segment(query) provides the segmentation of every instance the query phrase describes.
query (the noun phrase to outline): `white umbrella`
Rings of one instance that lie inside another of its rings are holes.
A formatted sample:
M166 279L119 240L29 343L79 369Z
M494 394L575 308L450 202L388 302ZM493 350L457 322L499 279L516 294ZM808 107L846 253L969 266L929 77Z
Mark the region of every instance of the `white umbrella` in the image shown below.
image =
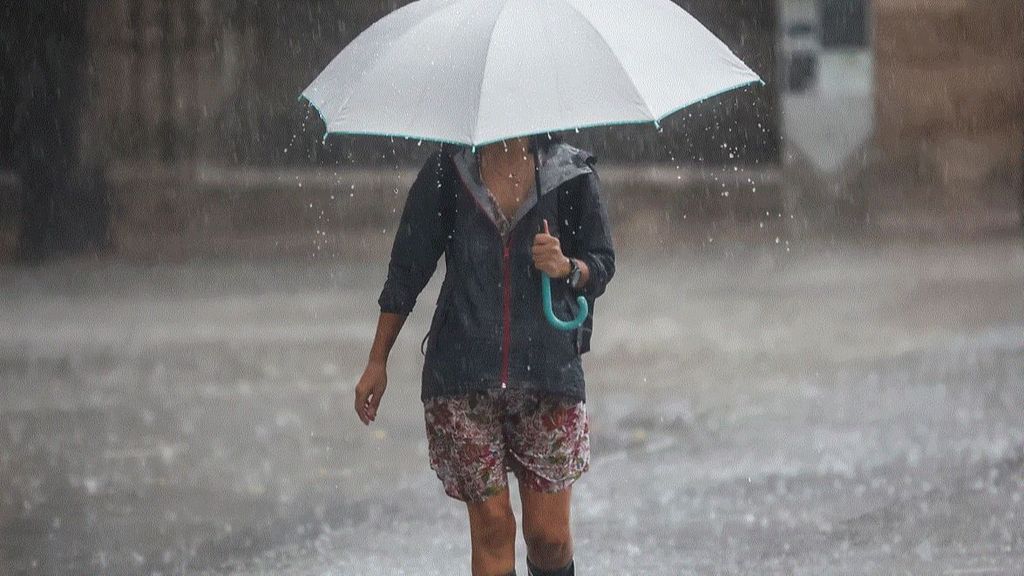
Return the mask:
M330 133L396 136L477 146L515 137L599 125L653 122L691 104L761 79L699 22L669 0L419 0L388 14L354 39L302 93L320 112Z

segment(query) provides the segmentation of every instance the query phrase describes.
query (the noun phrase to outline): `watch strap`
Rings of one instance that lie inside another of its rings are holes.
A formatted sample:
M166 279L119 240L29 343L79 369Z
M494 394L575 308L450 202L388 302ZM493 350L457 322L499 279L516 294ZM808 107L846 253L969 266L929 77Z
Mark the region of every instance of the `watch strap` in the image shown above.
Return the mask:
M569 258L571 269L570 267L570 272L566 278L567 285L576 290L581 274L581 270L576 259L571 257Z

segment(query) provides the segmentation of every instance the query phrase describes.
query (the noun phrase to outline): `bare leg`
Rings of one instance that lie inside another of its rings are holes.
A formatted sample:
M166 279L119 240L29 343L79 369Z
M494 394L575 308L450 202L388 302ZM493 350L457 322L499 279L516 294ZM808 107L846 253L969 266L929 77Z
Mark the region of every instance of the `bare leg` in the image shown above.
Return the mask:
M515 547L516 523L509 499L509 491L506 487L503 491L482 502L467 502L472 546L472 576L505 576L515 571Z
M532 491L520 482L520 491L523 510L523 531L528 551L528 560L540 570L558 570L567 566L573 557L573 551L570 518L571 487L559 492L549 493Z

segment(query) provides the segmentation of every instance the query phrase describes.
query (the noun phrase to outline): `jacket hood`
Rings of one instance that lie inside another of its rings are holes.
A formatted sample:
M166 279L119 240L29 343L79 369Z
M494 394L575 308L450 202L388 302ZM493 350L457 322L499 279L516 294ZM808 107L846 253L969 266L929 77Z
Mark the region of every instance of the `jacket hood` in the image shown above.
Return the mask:
M595 172L592 168L597 159L593 154L565 143L557 142L545 142L538 154L540 160L539 177L542 196L578 176ZM451 157L460 177L470 191L484 207L489 203L488 192L481 178L478 163L478 156L470 147L462 146L452 152ZM521 204L512 222L516 222L537 203L536 185L533 183L527 196Z

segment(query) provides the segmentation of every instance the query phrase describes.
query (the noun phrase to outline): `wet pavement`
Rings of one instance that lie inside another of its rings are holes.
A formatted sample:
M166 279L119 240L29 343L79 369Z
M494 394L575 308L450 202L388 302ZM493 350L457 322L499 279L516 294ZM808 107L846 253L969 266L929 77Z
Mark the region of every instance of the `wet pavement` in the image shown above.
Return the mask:
M716 244L650 256L622 250L618 275L596 307L594 351L585 356L593 449L592 469L574 486L575 547L579 574L1024 574L1024 247L1018 237L962 243ZM368 352L385 263L293 263L216 263L154 266L75 262L31 270L0 269L0 574L468 574L467 523L462 505L446 497L428 465L418 387L419 347L439 284L439 273L425 291L394 349L381 416L367 429L351 412L352 391Z

